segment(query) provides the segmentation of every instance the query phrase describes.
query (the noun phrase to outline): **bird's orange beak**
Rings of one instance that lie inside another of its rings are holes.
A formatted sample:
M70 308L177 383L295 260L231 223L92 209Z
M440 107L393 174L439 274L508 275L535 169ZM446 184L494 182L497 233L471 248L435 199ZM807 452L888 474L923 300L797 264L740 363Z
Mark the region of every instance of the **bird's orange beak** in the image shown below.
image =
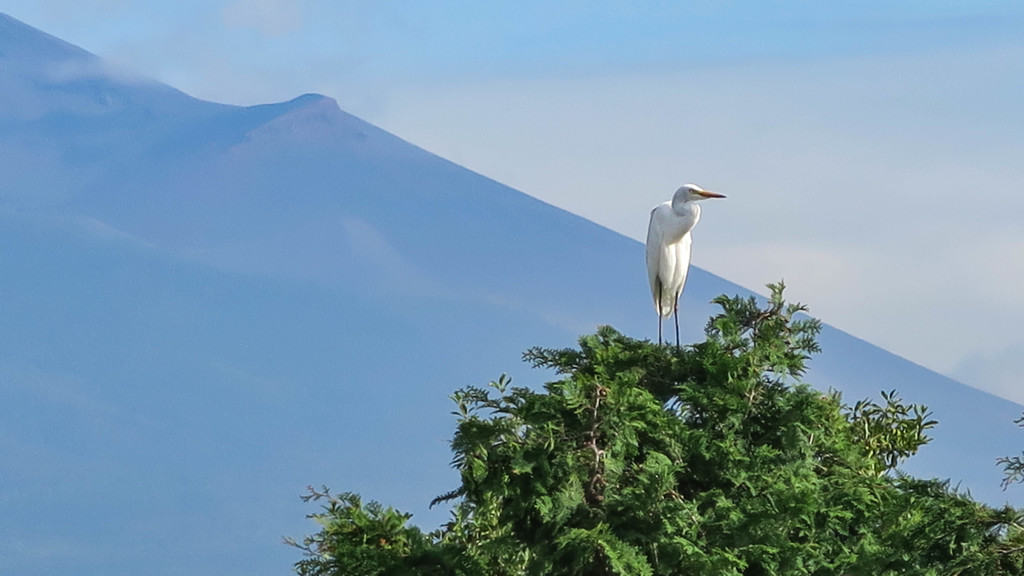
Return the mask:
M705 190L701 190L697 192L697 193L705 198L726 198L726 196L722 194L717 193Z

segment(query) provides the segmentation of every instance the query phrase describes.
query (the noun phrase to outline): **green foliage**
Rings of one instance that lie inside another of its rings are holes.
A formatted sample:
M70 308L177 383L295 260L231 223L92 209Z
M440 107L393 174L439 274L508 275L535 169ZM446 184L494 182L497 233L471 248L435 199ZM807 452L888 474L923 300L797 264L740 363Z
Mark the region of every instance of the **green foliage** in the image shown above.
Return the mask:
M407 526L407 522L411 516L375 502L363 503L358 495L351 493L332 495L326 487L319 491L310 487L304 501L324 501L321 512L309 515L322 527L316 535L305 537L301 543L287 538L286 543L303 550L306 557L295 565L296 572L301 576L356 574L368 576L389 575L439 575L452 573L451 554L432 537L424 535L418 528Z
M631 339L606 326L580 340L579 349L530 349L523 357L535 367L549 369L562 377L538 391L513 386L505 376L483 388L469 386L453 394L459 426L451 443L461 486L434 501L455 501L452 520L430 536L407 526L408 516L348 494L329 498L323 512L313 516L324 528L300 545L307 557L295 566L301 575L407 574L588 576L593 575L770 575L1023 574L1024 544L1018 511L990 509L950 490L946 484L903 477L895 467L928 441L925 432L934 425L923 406L903 404L894 392L882 393L882 404L864 400L848 407L837 394L823 394L800 382L810 355L817 352L818 321L805 316L803 306L784 303L781 283L763 308L752 298L716 298L722 312L708 321L705 341L682 349Z
M935 426L938 421L926 419L931 415L923 405L906 405L901 402L895 390L881 393L885 406L881 405L869 400L860 400L853 407L849 414L855 437L875 460L875 469L880 473L895 469L899 463L916 453L919 448L930 440L924 432Z
M1002 484L1003 489L1014 483L1024 482L1024 453L1019 456L998 458L997 463L1003 467L1004 471L1004 478ZM1024 414L1013 422L1024 428Z

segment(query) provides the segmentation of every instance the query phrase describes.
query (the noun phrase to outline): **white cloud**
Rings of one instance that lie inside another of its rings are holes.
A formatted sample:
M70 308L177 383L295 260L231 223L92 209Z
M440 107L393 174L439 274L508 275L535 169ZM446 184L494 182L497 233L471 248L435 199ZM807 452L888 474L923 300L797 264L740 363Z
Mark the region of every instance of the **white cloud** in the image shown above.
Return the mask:
M96 79L109 79L120 83L145 85L154 83L151 79L141 75L134 71L106 60L100 59L79 59L75 60L67 60L52 64L41 72L45 80L53 82L65 82L86 81Z
M292 0L236 0L222 9L222 16L225 23L228 27L251 27L256 29L266 37L278 37L300 29L303 24L303 3Z

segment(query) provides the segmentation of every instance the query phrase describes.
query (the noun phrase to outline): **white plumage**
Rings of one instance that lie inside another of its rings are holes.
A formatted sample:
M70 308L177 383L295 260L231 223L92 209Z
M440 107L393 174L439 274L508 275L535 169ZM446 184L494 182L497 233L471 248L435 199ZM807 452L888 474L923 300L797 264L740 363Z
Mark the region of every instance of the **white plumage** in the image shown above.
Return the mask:
M670 316L675 316L676 344L679 345L678 317L678 300L684 288L690 261L692 239L691 231L700 219L700 206L695 202L708 198L722 198L726 196L705 190L693 184L686 184L676 191L672 199L656 206L651 213L646 246L646 258L651 291L659 317L659 345L662 341L662 320Z

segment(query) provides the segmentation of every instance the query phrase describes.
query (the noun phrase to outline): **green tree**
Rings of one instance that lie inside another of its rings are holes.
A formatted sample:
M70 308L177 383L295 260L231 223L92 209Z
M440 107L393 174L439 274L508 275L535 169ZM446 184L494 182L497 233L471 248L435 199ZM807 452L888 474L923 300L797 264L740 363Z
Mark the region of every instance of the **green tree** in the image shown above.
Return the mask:
M356 496L312 492L310 498L327 499L322 512L312 515L324 528L298 545L307 555L295 567L304 576L363 574L632 575L1021 574L1024 557L1020 513L1010 508L994 510L950 490L946 483L908 478L896 467L927 441L926 431L935 425L923 406L904 404L894 392L884 393L881 404L868 400L845 406L837 393L824 394L800 382L808 357L817 351L818 321L801 314L806 309L783 301L783 285L770 285L772 296L763 308L752 298L717 298L721 313L708 320L706 341L680 349L631 339L606 326L580 340L579 349L531 349L523 356L535 367L552 369L562 378L537 391L513 386L504 376L486 388L468 387L453 394L459 420L452 446L461 486L434 501L455 501L451 522L429 535L407 525L407 516L373 503L364 506Z

